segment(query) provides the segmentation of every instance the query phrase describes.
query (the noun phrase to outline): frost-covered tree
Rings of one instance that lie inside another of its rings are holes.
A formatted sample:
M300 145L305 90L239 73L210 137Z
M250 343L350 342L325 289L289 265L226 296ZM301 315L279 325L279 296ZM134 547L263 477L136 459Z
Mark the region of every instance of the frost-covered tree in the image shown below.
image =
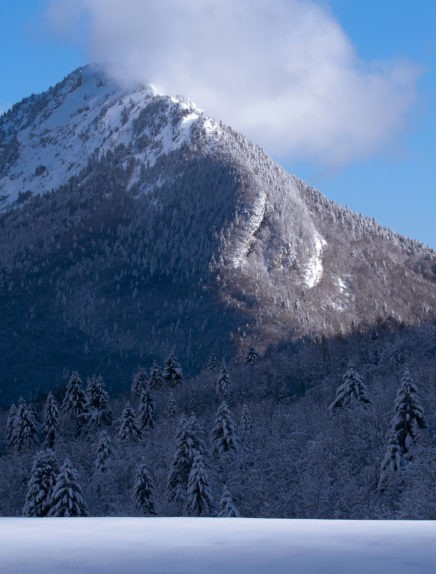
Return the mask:
M186 511L190 514L209 516L213 513L214 506L213 504L212 495L202 454L198 451L194 453L194 458L189 475L187 488Z
M11 438L12 449L18 452L26 448L31 448L37 444L37 424L31 407L25 403L24 399L20 397L14 419L13 426L12 440Z
M240 422L240 429L241 435L246 436L250 435L252 431L253 427L252 417L251 417L248 406L245 402L242 409L242 410Z
M391 433L395 434L402 453L406 455L409 454L411 447L417 440L420 429L425 429L427 425L417 389L411 378L408 370L406 370L402 378L398 392L395 399L394 408L394 416L391 423Z
M247 351L247 353L244 359L245 364L248 366L252 366L256 364L259 360L259 355L253 345L250 345Z
M107 432L103 431L100 435L99 441L97 446L95 462L95 470L100 473L106 473L110 466L113 461L114 457L113 447L111 441Z
M86 392L86 401L88 413L88 421L95 426L108 425L112 423L112 413L109 404L109 396L103 378L100 376L94 376L90 379L88 381Z
M60 425L58 404L57 403L52 392L49 392L44 407L43 411L42 432L44 443L47 448L53 448L56 440Z
M167 414L170 419L174 419L174 418L177 414L178 410L174 395L171 391L168 399L167 410Z
M222 494L220 501L220 506L219 517L240 517L240 513L234 503L231 495L227 487L228 486L224 486Z
M371 404L366 386L363 381L363 377L357 372L352 362L350 360L346 371L342 377L342 382L337 389L334 401L330 404L329 409L332 412L344 407L353 407L358 405L366 407Z
M118 439L123 442L132 442L139 441L141 437L141 432L137 425L136 420L135 414L129 403L127 403L122 412L120 417L118 421Z
M219 375L218 373L216 384L216 394L223 399L227 399L230 393L230 388L231 382L229 374L226 366L224 362L223 362L220 368Z
M77 471L72 465L67 456L57 476L56 482L54 486L48 516L57 517L79 517L88 515L88 511L87 506L82 494L82 490L79 481L79 476Z
M140 399L137 412L137 421L138 427L141 431L150 429L154 428L156 420L156 411L154 399L150 390L149 385L142 393Z
M135 474L134 484L132 492L132 496L136 507L146 516L152 516L156 515L154 496L154 483L146 464L143 460L136 469Z
M161 387L162 383L162 372L160 368L155 361L153 363L150 369L149 376L149 385L151 389L155 389Z
M213 429L211 433L211 443L214 451L220 454L231 451L237 451L238 447L238 439L236 427L233 417L227 404L224 400L218 408Z
M14 428L17 411L16 405L12 404L9 410L6 422L5 431L5 435L9 448L13 449L14 433Z
M380 492L384 491L391 475L401 469L404 465L403 457L396 433L391 431L388 436L385 455L381 464L378 487Z
M206 367L207 370L213 373L217 373L219 369L219 364L217 358L215 354L212 354L209 358Z
M42 517L47 516L51 506L52 497L59 470L59 465L53 450L47 449L38 452L34 458L30 477L28 483L23 511L23 516Z
M79 433L81 428L86 424L88 417L88 411L86 397L85 393L82 387L82 382L77 372L73 372L71 375L67 385L62 405L62 411L71 418L75 425L75 429L77 434Z
M171 387L179 386L182 382L183 376L181 367L176 358L172 355L171 353L165 362L163 373L163 380Z
M182 415L180 421L175 440L175 452L172 464L168 478L167 489L168 498L170 501L181 502L185 500L190 470L196 453L204 454L204 445L198 432L195 427L196 423L192 417L189 419Z
M134 373L132 379L131 391L131 395L133 399L139 399L149 383L149 381L146 374L145 369L141 368L139 372Z

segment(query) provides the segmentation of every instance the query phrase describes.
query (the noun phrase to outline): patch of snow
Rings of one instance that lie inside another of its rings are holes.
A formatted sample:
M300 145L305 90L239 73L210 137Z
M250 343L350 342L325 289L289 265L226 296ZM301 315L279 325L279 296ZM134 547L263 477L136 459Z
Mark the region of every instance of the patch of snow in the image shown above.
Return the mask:
M286 574L293 572L300 574L434 574L436 570L436 521L377 521L303 520L224 518L109 518L0 518L0 569L7 574L45 574L50 571L66 574L113 574L123 572L131 574L216 574L224 572L228 574Z
M266 194L262 191L256 199L255 203L248 219L243 225L244 232L242 240L239 239L236 246L233 251L230 258L231 265L235 268L239 268L247 263L247 257L255 234L258 230L264 217L266 208Z
M323 249L327 242L317 233L315 236L314 243L315 243L314 250L308 262L304 267L304 281L307 287L311 289L317 285L321 279L323 271L322 259L322 255Z

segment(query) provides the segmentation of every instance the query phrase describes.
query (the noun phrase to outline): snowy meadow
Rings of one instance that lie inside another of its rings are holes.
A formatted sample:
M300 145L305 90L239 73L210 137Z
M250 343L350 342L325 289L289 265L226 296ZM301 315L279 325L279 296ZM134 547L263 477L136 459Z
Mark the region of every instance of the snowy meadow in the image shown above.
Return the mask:
M10 574L46 574L46 571L84 574L100 572L107 574L126 572L130 574L142 573L179 574L197 573L255 574L259 573L338 574L392 574L433 574L436 570L436 521L358 521L298 520L226 518L48 518L41 519L23 518L0 518L0 571Z

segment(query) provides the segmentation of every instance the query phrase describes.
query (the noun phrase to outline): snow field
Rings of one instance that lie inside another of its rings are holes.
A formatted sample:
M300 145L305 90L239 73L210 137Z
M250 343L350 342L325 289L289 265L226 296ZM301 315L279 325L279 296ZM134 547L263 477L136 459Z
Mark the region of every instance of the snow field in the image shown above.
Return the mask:
M213 573L238 574L285 573L308 574L434 574L436 570L436 522L413 521L349 521L216 518L0 518L0 572L11 574L40 574L50 572L66 574L113 573L180 574Z

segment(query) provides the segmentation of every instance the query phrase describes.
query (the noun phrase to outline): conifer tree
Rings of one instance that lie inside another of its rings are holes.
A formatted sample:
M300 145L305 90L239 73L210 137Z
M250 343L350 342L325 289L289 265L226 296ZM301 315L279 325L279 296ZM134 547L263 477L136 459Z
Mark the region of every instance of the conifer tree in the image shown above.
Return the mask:
M95 468L97 472L102 473L106 473L108 470L114 458L113 447L108 434L105 430L100 435L99 441L97 447L95 463Z
M402 467L404 463L400 445L398 441L398 438L395 433L391 431L388 436L387 443L386 452L380 468L380 473L378 487L379 491L383 492L385 489L392 473L398 472Z
M137 468L136 467L134 484L132 494L136 507L146 516L155 516L156 514L154 498L154 484L152 478L144 461L143 460Z
M217 358L215 354L213 354L209 357L206 368L209 371L213 373L217 373L219 368L219 366Z
M38 451L34 458L30 477L27 488L25 502L23 512L23 516L42 517L46 516L49 512L54 488L59 470L59 465L55 455L51 449Z
M62 406L63 413L67 414L75 424L76 434L79 434L82 427L86 424L88 416L87 402L85 393L82 387L82 382L77 372L73 372L67 384Z
M37 425L33 414L33 410L27 405L22 397L20 397L16 413L13 424L13 433L11 442L13 450L20 451L26 448L31 448L37 444Z
M54 446L60 425L59 416L59 409L56 401L51 391L49 392L44 407L43 413L42 432L44 439L44 443L46 447L52 449Z
M396 396L394 406L394 416L391 423L391 432L396 435L402 454L408 454L412 445L417 441L419 430L427 427L422 405L421 405L416 385L413 382L407 369L402 378L399 390Z
M162 373L160 368L155 361L153 363L150 370L149 377L149 385L151 389L156 389L161 387L162 383Z
M178 410L174 395L172 392L170 392L167 407L167 413L169 418L172 419L177 415Z
M221 454L231 451L237 451L238 447L238 440L236 428L231 412L225 401L223 401L218 408L213 429L211 435L211 443L214 451Z
M182 371L180 365L174 356L170 354L166 361L164 366L163 377L164 381L171 387L175 387L181 384L183 376Z
M79 517L88 515L88 511L86 503L83 498L78 473L67 457L62 466L57 477L53 490L48 516L57 517Z
M345 407L352 407L360 405L366 407L371 404L366 387L363 381L363 377L356 371L352 362L350 360L346 371L342 378L342 382L337 389L334 401L329 405L329 410L334 413L337 409Z
M194 455L194 458L189 475L187 490L186 509L189 514L203 515L208 516L213 513L213 504L211 490L209 484L207 473L202 454L197 451Z
M189 476L196 451L203 455L202 448L202 444L192 427L193 423L192 417L189 419L182 415L180 421L175 440L175 452L172 464L168 478L167 491L169 501L181 502L185 500Z
M220 501L220 506L219 517L240 517L240 513L234 503L231 495L227 487L228 486L224 486L222 494Z
M137 425L135 415L133 410L128 403L127 403L122 412L120 417L118 421L118 438L123 442L130 442L139 441L141 437L141 432Z
M10 449L14 449L14 428L17 412L17 408L15 404L12 404L9 410L7 419L6 421L5 434L8 445Z
M145 369L140 369L140 371L134 374L132 378L131 395L133 399L139 399L149 383L149 381L146 374Z
M252 366L256 364L259 360L259 355L252 344L250 344L246 355L244 361L247 366Z
M216 384L216 394L223 399L229 398L231 381L225 363L223 362L220 369L217 379Z
M240 427L241 433L243 436L247 436L251 434L253 427L252 418L249 411L248 404L244 403L242 410L240 422Z
M94 376L90 379L88 381L86 392L86 402L88 413L88 421L95 426L107 425L111 424L112 418L112 413L109 404L109 396L104 383L103 378L100 376Z
M138 428L142 431L143 430L153 429L155 425L156 419L156 410L155 406L154 399L148 385L147 388L142 392L138 408L137 415Z

